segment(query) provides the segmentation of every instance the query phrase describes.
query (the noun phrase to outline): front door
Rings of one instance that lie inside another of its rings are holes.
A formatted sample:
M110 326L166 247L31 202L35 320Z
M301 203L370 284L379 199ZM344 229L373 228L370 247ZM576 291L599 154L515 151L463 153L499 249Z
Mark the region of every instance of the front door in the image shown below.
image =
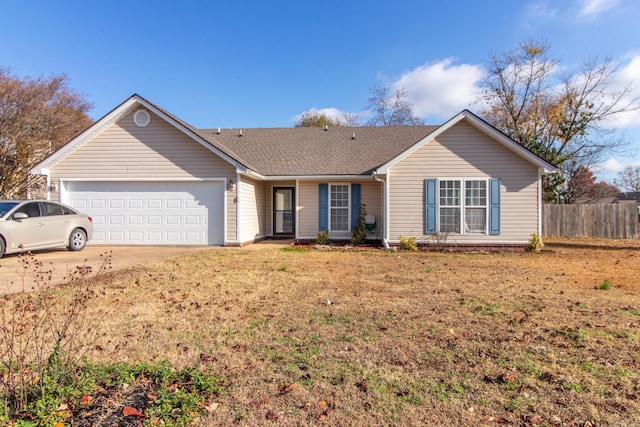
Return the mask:
M274 235L295 235L295 202L294 200L295 188L291 187L274 187L273 192L273 227Z

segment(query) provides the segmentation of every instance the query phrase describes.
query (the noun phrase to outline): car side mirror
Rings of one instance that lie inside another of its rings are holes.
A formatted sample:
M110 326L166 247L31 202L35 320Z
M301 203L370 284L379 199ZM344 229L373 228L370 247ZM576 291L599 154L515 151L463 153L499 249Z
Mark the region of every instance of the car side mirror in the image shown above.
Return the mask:
M29 217L26 213L22 212L18 212L13 215L13 219L18 220L25 219Z

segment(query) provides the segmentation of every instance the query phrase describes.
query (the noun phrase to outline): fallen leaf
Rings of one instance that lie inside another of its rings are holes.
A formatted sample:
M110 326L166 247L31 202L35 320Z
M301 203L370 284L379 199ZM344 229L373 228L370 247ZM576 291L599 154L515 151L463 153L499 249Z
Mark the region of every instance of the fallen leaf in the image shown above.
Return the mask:
M213 402L206 406L205 405L205 409L210 413L212 413L218 410L220 404L217 402Z
M298 383L290 383L292 384L285 385L281 385L279 391L279 395L283 395L286 394L299 387L301 385Z
M328 406L327 402L325 401L321 401L317 404L322 408L327 408Z
M201 362L205 363L218 361L217 360L217 358L215 356L207 354L201 353L199 357Z
M262 398L264 399L257 400L250 402L250 405L255 408L259 408L261 406L269 403L269 400L266 398Z
M92 403L94 399L92 396L86 394L82 396L80 400L80 404L83 406L87 406L91 404Z
M265 416L266 419L269 420L274 421L279 419L279 416L270 410L268 410Z
M132 416L136 417L147 418L146 417L142 412L135 408L130 406L125 406L122 412L124 416Z

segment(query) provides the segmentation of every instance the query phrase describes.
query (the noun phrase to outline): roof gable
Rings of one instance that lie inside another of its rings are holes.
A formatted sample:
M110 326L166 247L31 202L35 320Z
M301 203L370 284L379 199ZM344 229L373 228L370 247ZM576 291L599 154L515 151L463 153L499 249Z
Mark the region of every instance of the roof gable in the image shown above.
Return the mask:
M97 121L86 130L74 138L31 170L32 174L44 174L50 169L87 143L96 136L108 128L116 123L121 119L138 108L143 107L154 113L185 134L236 167L243 165L235 159L214 145L200 134L200 131L173 115L151 103L138 95L136 93Z
M378 173L385 174L395 165L454 126L458 123L464 120L480 131L526 160L540 168L546 173L551 173L558 172L557 168L527 149L474 114L467 110L463 111L432 132L422 140L380 167L377 171Z

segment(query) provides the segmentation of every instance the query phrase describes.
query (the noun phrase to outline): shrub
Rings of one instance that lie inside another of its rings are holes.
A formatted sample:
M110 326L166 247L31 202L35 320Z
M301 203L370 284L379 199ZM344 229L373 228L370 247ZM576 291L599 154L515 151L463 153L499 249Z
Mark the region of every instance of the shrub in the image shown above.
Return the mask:
M366 242L366 237L367 237L365 225L365 218L367 214L364 204L361 204L360 207L360 215L359 215L356 227L352 231L350 241L352 245L360 245Z
M319 232L317 237L316 244L321 245L329 245L331 242L331 237L329 236L329 232L328 230L324 230Z
M542 242L540 237L537 233L533 233L528 243L525 247L526 252L538 252L541 250L542 246Z
M417 251L418 249L415 236L410 236L406 238L404 236L400 236L400 250L411 251Z
M611 284L609 280L606 280L602 282L599 287L600 290L610 290L611 286Z

